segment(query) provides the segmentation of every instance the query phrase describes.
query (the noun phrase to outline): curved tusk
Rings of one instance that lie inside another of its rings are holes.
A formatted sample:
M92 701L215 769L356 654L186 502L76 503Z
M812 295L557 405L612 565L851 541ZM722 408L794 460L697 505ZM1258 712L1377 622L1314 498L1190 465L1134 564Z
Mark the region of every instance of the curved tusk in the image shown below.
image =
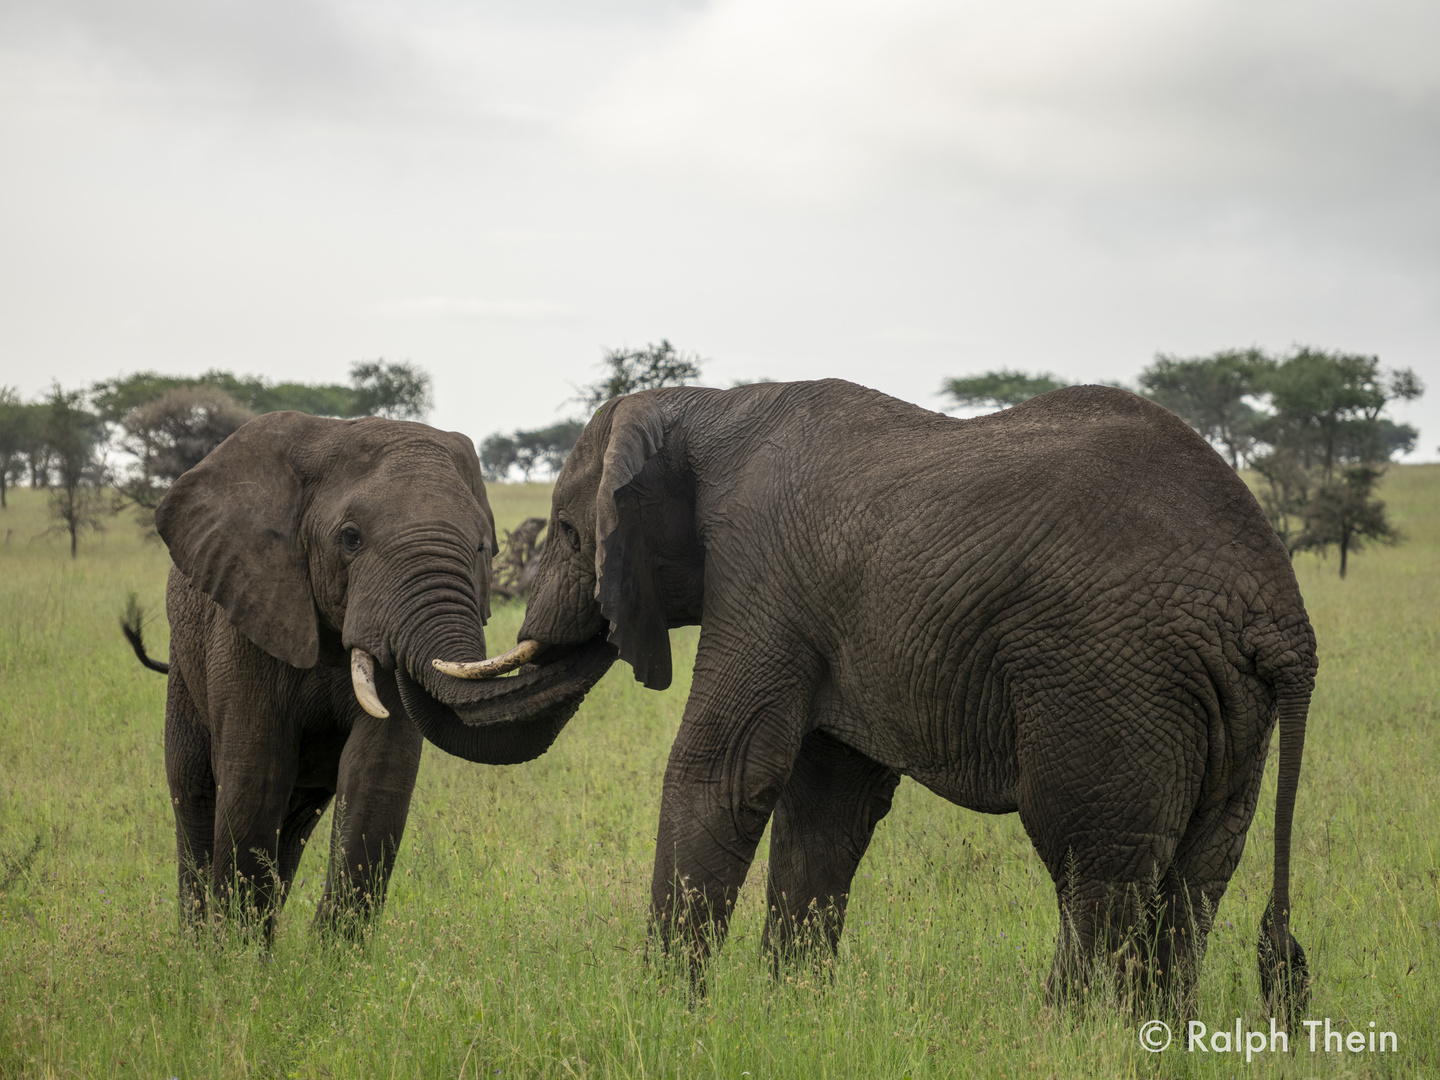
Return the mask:
M543 645L537 640L525 640L501 656L489 660L465 663L449 662L438 660L432 660L433 666L442 673L452 677L466 679L485 679L504 674L525 664L539 652Z
M357 701L369 715L381 719L388 718L390 714L379 699L374 679L374 658L367 652L359 647L352 649L351 665L352 685Z

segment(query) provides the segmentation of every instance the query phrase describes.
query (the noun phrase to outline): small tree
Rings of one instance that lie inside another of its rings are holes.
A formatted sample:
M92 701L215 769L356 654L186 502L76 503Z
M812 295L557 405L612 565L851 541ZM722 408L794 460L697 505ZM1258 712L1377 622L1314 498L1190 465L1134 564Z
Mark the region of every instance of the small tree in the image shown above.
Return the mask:
M23 405L20 423L21 457L29 474L29 485L35 489L50 487L52 450L47 440L51 405L47 400Z
M525 474L527 481L533 469L543 467L553 475L559 472L584 427L584 423L577 420L567 420L543 429L515 432L513 439L516 462Z
M1304 513L1315 483L1312 474L1304 465L1298 452L1285 448L1277 448L1269 452L1255 457L1252 463L1255 470L1267 483L1259 492L1259 500L1270 523L1292 554L1296 551L1295 543L1303 527Z
M687 385L700 377L700 359L697 355L680 353L666 338L658 344L649 344L642 350L611 349L605 352L600 365L607 371L600 380L582 388L579 400L593 412L610 399L646 390L669 386Z
M1377 357L1304 348L1259 373L1255 385L1267 396L1272 412L1255 423L1254 434L1268 449L1253 456L1252 464L1268 484L1260 499L1274 527L1291 551L1340 549L1342 577L1348 566L1348 555L1368 541L1393 544L1399 536L1385 518L1384 504L1370 497L1389 459L1414 447L1417 432L1382 415L1390 401L1415 399L1424 392L1420 381L1411 370L1382 371Z
M487 481L498 482L506 479L517 460L515 443L512 437L497 432L489 436L482 441L479 454L483 476Z
M970 377L946 379L942 386L942 392L950 397L954 407L977 408L1007 408L1039 395L1068 385L1050 373L1029 374L1007 369L1001 369Z
M1284 448L1298 454L1305 468L1318 470L1322 481L1330 483L1338 466L1388 460L1394 454L1412 449L1418 433L1407 425L1398 425L1381 415L1391 401L1413 399L1423 394L1423 386L1412 370L1382 371L1377 357L1324 351L1306 347L1264 372L1257 381L1260 390L1268 395L1273 414L1256 426L1258 437L1273 448Z
M700 358L680 353L666 338L657 344L649 344L642 350L611 349L605 352L600 365L606 369L605 377L579 389L578 400L592 412L612 398L666 386L686 385L700 377ZM555 475L559 472L585 426L584 419L568 419L544 428L491 434L481 442L479 453L483 476L493 482L504 481L517 468L527 482L536 470L543 469Z
M137 468L119 486L120 494L141 509L139 520L143 526L153 524L153 512L173 482L199 462L222 441L255 415L227 393L204 384L173 388L157 398L126 411L121 423L123 434L119 445L137 459Z
M1145 395L1175 413L1227 456L1237 471L1242 467L1254 446L1256 429L1264 415L1248 401L1260 392L1259 383L1276 364L1257 349L1220 351L1208 357L1184 358L1158 354L1151 366L1140 373L1139 384Z
M353 364L350 370L351 382L355 395L355 407L359 415L372 415L401 420L424 420L432 406L431 387L429 374L409 362L390 363L382 359L374 361L363 361Z
M580 420L566 420L544 429L518 430L508 435L494 433L482 442L480 452L482 472L487 480L502 481L509 476L513 468L518 468L527 482L537 469L544 468L552 474L558 473L584 426Z
M72 560L77 557L79 533L85 529L98 530L102 528L101 519L106 510L103 495L104 470L96 452L104 437L104 426L99 416L83 410L84 391L65 391L56 382L46 400L48 407L45 430L45 441L51 452L55 480L50 499L50 511L59 529L69 533Z
M1340 558L1339 577L1346 577L1349 551L1361 551L1366 541L1394 545L1402 536L1386 519L1384 503L1371 497L1376 484L1384 472L1384 468L1369 464L1347 466L1338 478L1326 484L1304 504L1302 512L1304 527L1294 543L1294 551L1315 550L1324 555L1332 544L1338 548Z

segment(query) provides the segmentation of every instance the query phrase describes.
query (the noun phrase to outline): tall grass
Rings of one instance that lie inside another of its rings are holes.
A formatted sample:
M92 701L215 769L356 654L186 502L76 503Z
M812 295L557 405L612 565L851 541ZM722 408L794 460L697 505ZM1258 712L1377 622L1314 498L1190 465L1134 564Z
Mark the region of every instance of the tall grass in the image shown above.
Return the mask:
M619 665L601 682L549 754L523 767L477 767L427 749L387 907L364 943L325 944L308 925L324 879L326 824L317 829L268 953L236 929L197 944L177 929L173 829L162 768L163 678L138 667L115 622L130 590L160 614L168 557L121 519L71 560L64 540L36 537L47 525L40 496L20 490L0 525L0 805L0 1076L457 1077L1426 1076L1440 1074L1440 790L1440 621L1440 466L1394 468L1383 491L1408 542L1356 556L1343 583L1332 560L1298 559L1297 570L1320 640L1322 666L1311 715L1295 845L1294 925L1315 975L1312 1015L1337 1027L1396 1031L1397 1053L1245 1055L1141 1050L1130 1015L1097 991L1093 1002L1056 1016L1042 1000L1057 924L1053 886L1015 818L970 814L905 781L860 870L840 955L829 971L801 967L773 979L758 957L765 851L763 844L705 998L693 1001L686 979L646 953L645 917L661 776L687 691L697 634L675 632L676 684L663 694L642 690ZM1198 1014L1211 1027L1265 1028L1253 947L1270 880L1274 761L1244 860L1221 907L1201 981ZM501 528L546 509L547 489L533 485L491 491ZM489 631L493 648L513 642L522 609L499 605ZM152 652L166 655L164 618L151 625Z

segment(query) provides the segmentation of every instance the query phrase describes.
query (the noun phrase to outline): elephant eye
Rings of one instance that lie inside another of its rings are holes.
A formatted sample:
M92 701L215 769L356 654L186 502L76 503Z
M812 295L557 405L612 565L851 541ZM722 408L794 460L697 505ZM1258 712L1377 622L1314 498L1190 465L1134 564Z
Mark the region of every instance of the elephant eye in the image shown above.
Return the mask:
M571 523L562 519L557 519L559 533L566 543L573 551L578 553L581 548L579 533Z
M341 528L339 537L342 547L349 553L353 554L358 551L362 544L362 537L360 531L354 525L347 525Z

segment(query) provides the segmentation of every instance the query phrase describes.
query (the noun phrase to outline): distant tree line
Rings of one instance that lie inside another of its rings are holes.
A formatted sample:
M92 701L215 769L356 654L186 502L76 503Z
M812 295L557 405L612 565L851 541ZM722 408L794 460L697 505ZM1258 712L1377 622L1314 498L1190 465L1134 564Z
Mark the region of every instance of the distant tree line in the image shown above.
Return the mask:
M98 382L87 389L66 390L56 383L42 399L25 403L13 388L0 387L0 510L8 505L8 487L18 483L50 490L50 507L57 529L68 532L74 557L81 531L100 528L103 517L127 504L138 507L142 522L153 522L153 510L172 482L249 419L261 413L289 409L333 417L384 416L397 419L423 419L431 406L430 376L414 364L379 360L352 364L349 384L274 383L215 369L200 376L166 376L150 371ZM111 467L109 454L118 449L134 459L124 468Z
M1210 442L1235 469L1253 468L1262 480L1260 503L1290 552L1338 550L1340 576L1346 576L1349 555L1371 542L1392 543L1400 538L1373 492L1388 462L1414 448L1418 431L1384 415L1389 403L1418 398L1425 388L1411 369L1383 370L1377 357L1303 347L1278 358L1256 349L1222 351L1206 356L1185 358L1161 354L1139 376L1138 391L1175 413ZM1004 370L946 380L941 389L955 406L1005 408L1063 385L1054 375Z

